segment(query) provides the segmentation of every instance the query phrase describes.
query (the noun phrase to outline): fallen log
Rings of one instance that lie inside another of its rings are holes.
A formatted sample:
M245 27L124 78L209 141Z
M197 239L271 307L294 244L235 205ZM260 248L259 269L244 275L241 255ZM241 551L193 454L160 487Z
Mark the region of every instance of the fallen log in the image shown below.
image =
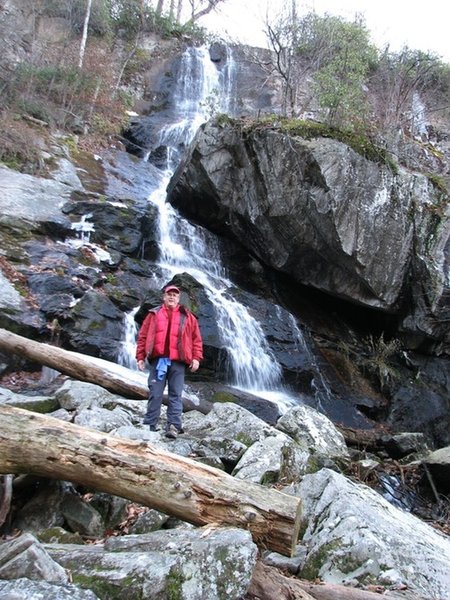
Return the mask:
M237 479L222 471L160 449L146 442L119 438L50 417L12 407L0 406L0 474L27 473L71 482L134 501L196 525L230 525L247 529L258 546L291 556L296 545L300 526L300 499L257 484Z
M356 429L339 425L337 427L344 437L345 441L348 446L369 451L376 452L384 449L385 445L383 441L383 433L374 429Z
M13 476L10 474L5 474L2 479L4 480L0 484L0 527L4 524L8 515L9 514L12 496L12 486Z
M10 332L4 329L0 329L0 350L20 355L31 361L51 368L68 375L78 380L96 384L114 393L133 399L147 399L149 394L145 375L108 361L65 350L59 347L31 340Z
M399 597L392 595L388 592L382 596L378 593L342 585L326 583L314 583L304 580L300 580L294 577L288 577L284 575L277 569L258 561L254 569L251 582L245 600L291 600L380 600L381 596L385 600L394 600Z
M147 381L148 373L134 371L106 360L70 351L51 345L34 341L10 332L4 329L0 329L0 349L23 357L40 365L44 365L78 380L98 385L114 393L130 399L143 399L147 400L149 395ZM204 399L194 403L186 391L182 398L184 411L196 410L206 415L211 409L212 403ZM167 395L164 395L163 401L167 406L168 400Z
M253 571L250 585L244 600L315 600L314 596L311 595L300 587L296 579L285 576L275 568L266 565L260 561L258 561Z

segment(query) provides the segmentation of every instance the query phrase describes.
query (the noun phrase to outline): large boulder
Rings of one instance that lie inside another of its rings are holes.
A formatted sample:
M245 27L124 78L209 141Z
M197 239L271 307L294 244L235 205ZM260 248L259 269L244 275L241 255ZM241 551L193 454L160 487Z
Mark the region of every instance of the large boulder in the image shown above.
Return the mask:
M317 137L311 139L278 126L246 127L244 121L223 121L219 117L201 128L192 144L190 152L173 177L168 190L170 202L187 216L215 231L236 239L267 265L290 276L296 281L358 304L389 313L407 312L402 325L413 346L428 338L437 343L448 343L448 259L450 226L441 203L440 193L426 176L403 169L386 160L366 158L363 153L336 139Z
M250 533L237 528L220 528L215 531L208 531L185 529L126 536L122 538L110 538L104 546L46 545L46 549L52 558L70 571L74 582L112 600L122 598L125 585L128 598L135 599L147 597L162 598L182 598L186 600L201 600L205 598L212 600L238 600L243 597L249 585L253 568L257 557L257 547L252 541Z
M69 577L65 570L47 554L40 542L31 534L27 533L11 541L2 542L0 545L0 579L18 579L24 577L33 580L43 580L58 583L68 583Z
M319 576L324 582L366 585L374 582L396 588L404 586L413 592L430 598L446 598L450 596L450 539L414 516L391 505L380 495L368 487L353 482L339 474L327 469L323 469L317 473L305 476L300 485L287 490L301 497L303 501L304 529L302 543L308 550L298 575L311 580Z

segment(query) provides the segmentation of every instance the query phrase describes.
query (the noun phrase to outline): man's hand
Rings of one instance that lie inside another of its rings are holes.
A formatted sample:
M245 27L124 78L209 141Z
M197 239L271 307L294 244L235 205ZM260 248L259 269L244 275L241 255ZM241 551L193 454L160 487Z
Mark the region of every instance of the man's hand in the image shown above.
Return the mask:
M198 370L199 366L199 361L195 359L194 358L189 366L189 368L191 372L195 372Z
M144 371L145 369L145 361L143 360L139 360L137 363L138 368L140 371Z

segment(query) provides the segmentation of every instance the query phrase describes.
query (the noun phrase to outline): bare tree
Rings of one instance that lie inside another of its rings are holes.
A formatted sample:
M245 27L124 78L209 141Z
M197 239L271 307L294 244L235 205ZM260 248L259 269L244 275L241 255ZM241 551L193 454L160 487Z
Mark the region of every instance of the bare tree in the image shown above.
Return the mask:
M211 11L215 10L220 3L226 0L189 0L190 10L191 17L184 24L191 24L199 20L203 16L210 13Z
M380 59L378 68L371 80L372 85L377 91L378 104L376 108L379 123L385 132L394 131L414 131L412 108L415 95L435 87L442 69L442 64L436 56L420 51L416 51L405 47L398 53L389 53L387 48Z
M180 22L181 18L182 9L183 5L183 0L178 0L177 4L177 8L176 17L177 22Z
M80 46L79 58L79 62L78 64L79 68L82 68L84 59L88 31L89 23L91 12L92 4L92 0L87 0L87 4L85 16L84 20L82 38Z
M297 49L300 42L300 31L301 23L299 23L297 18L296 1L292 0L290 4L284 12L278 16L274 23L270 23L266 19L266 33L271 48L274 54L274 60L273 69L281 79L282 83L282 102L281 111L283 115L294 116L299 108L297 106L301 80L306 76Z
M164 7L164 0L158 0L155 12L157 16L163 15L162 14Z

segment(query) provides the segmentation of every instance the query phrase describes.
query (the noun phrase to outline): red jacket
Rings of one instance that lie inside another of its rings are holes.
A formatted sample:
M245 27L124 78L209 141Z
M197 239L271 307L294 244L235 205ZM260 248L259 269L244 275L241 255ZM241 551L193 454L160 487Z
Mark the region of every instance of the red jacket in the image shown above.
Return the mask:
M169 343L170 354L169 358L191 364L193 359L201 361L203 357L203 345L199 327L196 317L183 305L179 305L172 313ZM136 360L165 356L164 348L169 320L169 312L164 305L157 309L152 309L144 320L138 334L136 352Z

